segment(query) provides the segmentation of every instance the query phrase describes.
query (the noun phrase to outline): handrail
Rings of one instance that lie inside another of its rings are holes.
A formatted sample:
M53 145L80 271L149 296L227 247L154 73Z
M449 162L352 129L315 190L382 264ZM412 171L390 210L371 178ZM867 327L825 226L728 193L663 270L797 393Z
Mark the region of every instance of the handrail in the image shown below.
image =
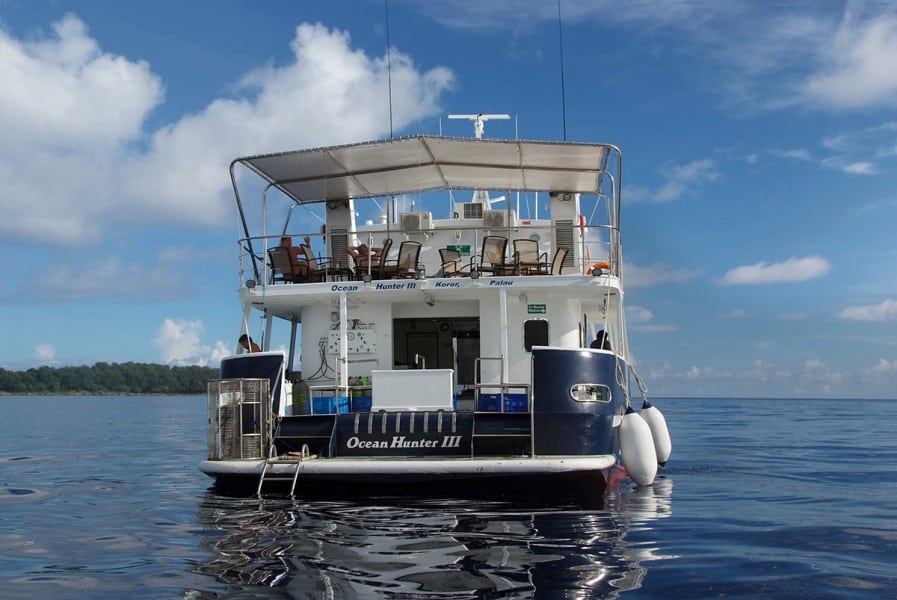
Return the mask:
M527 405L530 411L532 411L532 387L531 383L524 383L508 382L503 379L505 356L492 357L484 356L474 358L474 409L476 410L479 404L480 391L484 389L499 389L499 412L505 412L505 399L509 389L524 389L527 397ZM481 371L480 366L482 360L495 360L499 361L499 382L495 383L485 383L479 380Z

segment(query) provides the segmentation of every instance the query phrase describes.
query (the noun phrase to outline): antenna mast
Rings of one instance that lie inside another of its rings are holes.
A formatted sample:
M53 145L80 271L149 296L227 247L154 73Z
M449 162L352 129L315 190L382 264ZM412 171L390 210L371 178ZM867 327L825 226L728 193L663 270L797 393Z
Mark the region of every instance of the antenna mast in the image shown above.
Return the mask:
M476 139L482 139L484 133L485 121L494 119L501 120L511 119L509 114L484 114L460 114L448 115L448 119L465 119L474 122L474 131ZM475 190L473 195L472 202L482 204L486 210L492 205L487 191L483 190ZM501 199L495 199L496 202Z
M387 51L388 81L389 109L390 137L392 140L393 136L393 106L392 95L391 72L391 46L389 22L389 1L385 0L386 31Z
M565 82L564 65L563 42L561 11L561 0L557 0L558 18L559 49L560 59L560 78L562 102L563 139L565 142L567 138L566 125L566 105Z
M485 121L496 119L502 119L500 120L510 119L510 115L506 114L456 114L452 115L448 115L448 119L466 119L472 121L474 124L475 139L482 139L484 131Z

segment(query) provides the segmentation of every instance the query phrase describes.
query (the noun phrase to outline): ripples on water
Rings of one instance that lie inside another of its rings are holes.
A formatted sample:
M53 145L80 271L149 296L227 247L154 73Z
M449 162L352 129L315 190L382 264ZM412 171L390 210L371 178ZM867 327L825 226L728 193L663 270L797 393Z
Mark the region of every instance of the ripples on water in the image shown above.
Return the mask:
M897 512L897 452L891 432L897 412L897 402L661 400L656 403L666 413L674 443L673 457L655 486L639 489L626 482L597 506L424 497L335 500L234 498L216 494L195 467L205 453L205 403L203 398L0 398L0 598L370 598L598 598L607 597L780 598L896 598Z
M613 591L638 587L645 572L639 562L653 557L650 545L626 542L626 533L639 522L668 515L668 499L658 498L655 491L670 486L667 480L626 497L623 512L540 509L515 509L503 504L444 499L438 501L379 498L375 504L234 499L209 494L203 499L199 519L220 534L206 538L207 546L218 558L202 566L200 571L235 584L257 584L282 587L284 592L295 597L368 597L380 595L410 597L420 593L472 597L531 598L534 591L597 597Z

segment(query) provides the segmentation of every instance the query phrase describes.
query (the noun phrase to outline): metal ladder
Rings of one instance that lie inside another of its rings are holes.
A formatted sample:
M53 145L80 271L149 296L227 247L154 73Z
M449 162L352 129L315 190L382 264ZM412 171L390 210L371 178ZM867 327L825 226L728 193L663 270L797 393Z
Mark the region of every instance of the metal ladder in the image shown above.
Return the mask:
M261 473L257 490L257 497L261 498L264 484L266 480L266 476L270 475L269 470L269 466L273 467L274 464L295 461L295 468L292 477L289 497L294 497L298 476L304 460L311 458L307 444L303 444L301 452L298 456L285 457L276 455L273 443L269 451L269 455L265 462ZM282 478L275 478L281 481ZM272 467L271 472L274 472Z

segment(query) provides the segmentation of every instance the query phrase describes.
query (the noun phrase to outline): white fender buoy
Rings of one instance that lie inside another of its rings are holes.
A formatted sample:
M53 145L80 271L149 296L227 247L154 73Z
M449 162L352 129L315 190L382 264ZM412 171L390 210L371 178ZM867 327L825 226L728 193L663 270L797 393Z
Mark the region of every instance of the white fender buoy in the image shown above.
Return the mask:
M640 414L647 423L651 431L654 445L656 453L657 461L660 465L664 465L668 460L671 454L671 440L665 419L661 411L645 400L642 407Z
M652 433L648 423L630 407L623 417L619 433L620 445L623 463L631 479L640 485L649 485L653 483L658 466Z

